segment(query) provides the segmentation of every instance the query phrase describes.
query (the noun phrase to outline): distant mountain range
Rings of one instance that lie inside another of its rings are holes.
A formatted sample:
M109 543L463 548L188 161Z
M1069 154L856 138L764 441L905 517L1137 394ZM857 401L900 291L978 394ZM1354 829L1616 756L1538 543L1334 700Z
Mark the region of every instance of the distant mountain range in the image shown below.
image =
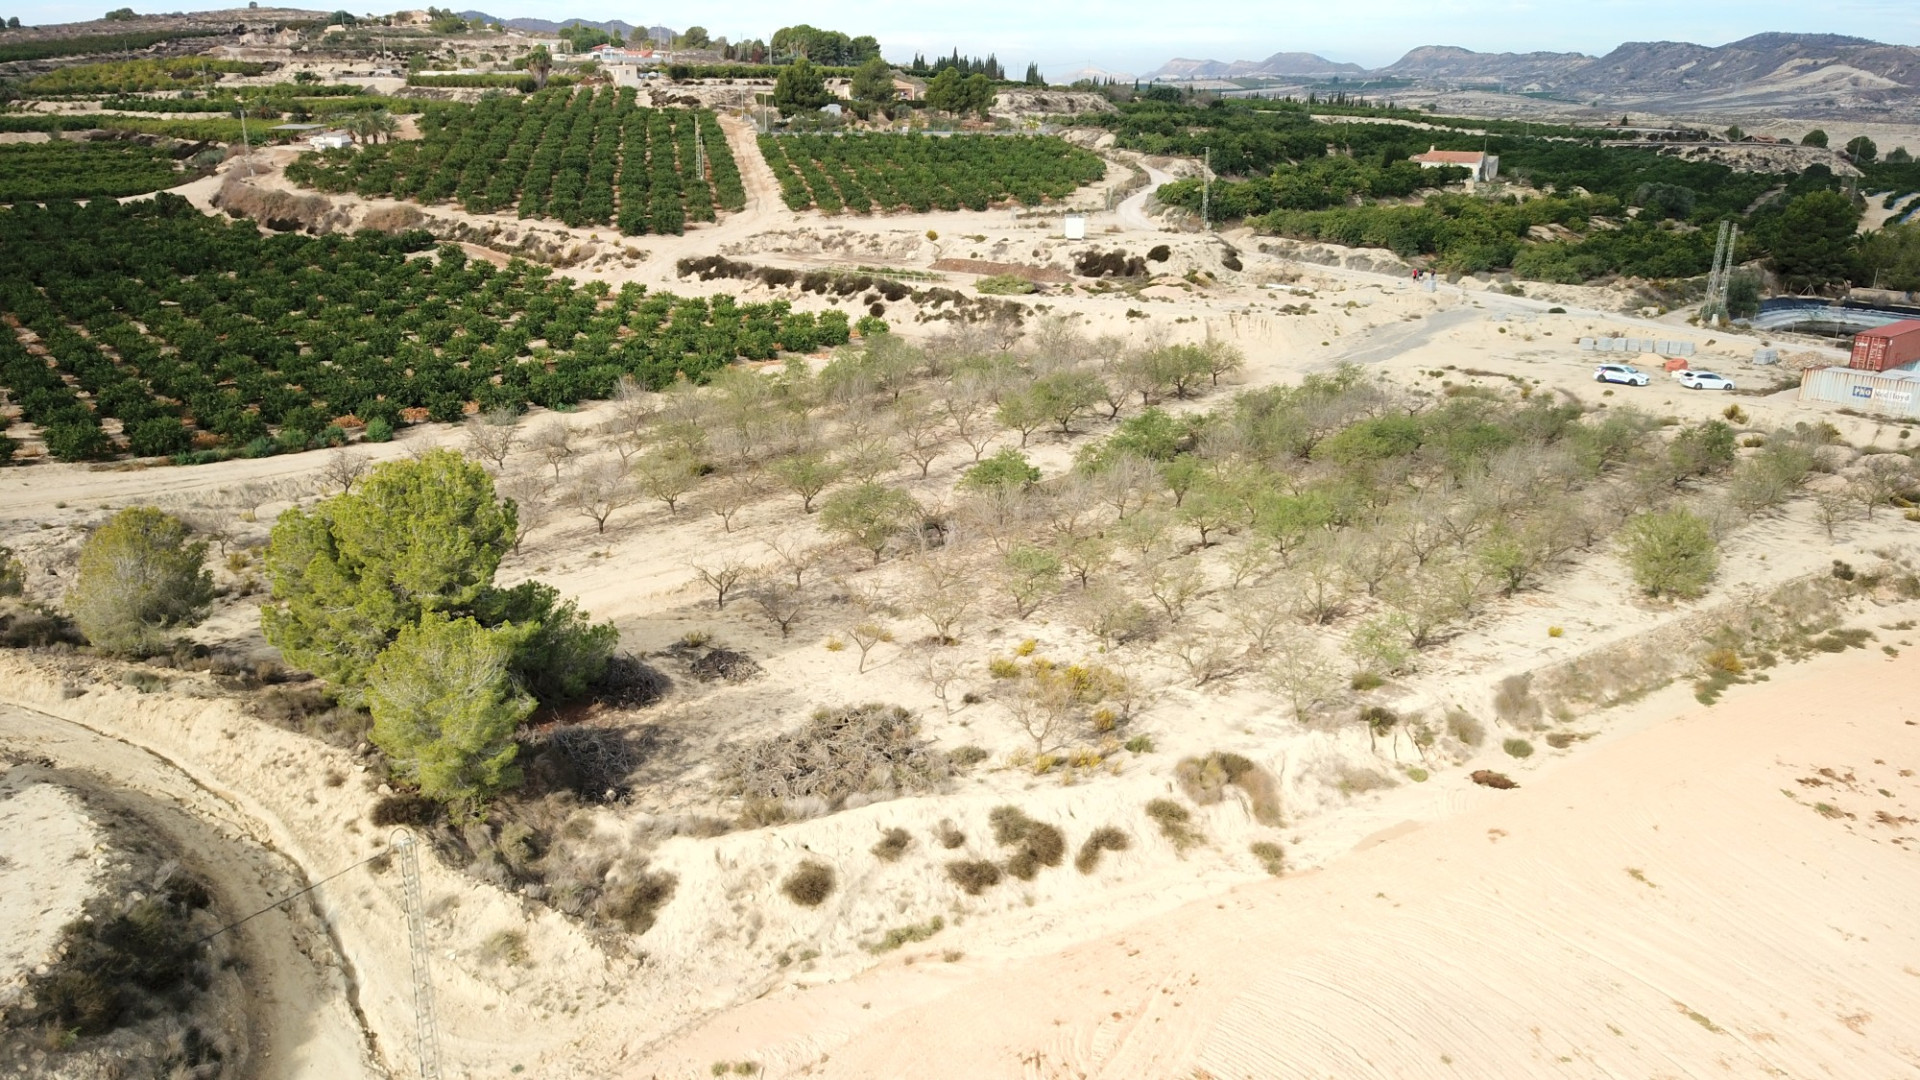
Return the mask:
M635 29L643 29L642 37L670 38L678 32L663 26L639 28L620 20L600 21L579 18L556 21L532 18L516 18L504 19L478 11L463 11L458 13L462 19L477 20L487 23L499 23L510 28L541 34L553 34L568 26L584 26L597 28L610 33L618 33L624 38L629 38Z
M1681 42L1629 42L1600 57L1577 53L1485 53L1449 46L1417 47L1392 64L1372 70L1307 53L1281 52L1260 61L1173 60L1142 78L1164 80L1255 78L1360 80L1393 76L1425 84L1496 84L1511 90L1558 92L1589 98L1642 99L1658 98L1707 99L1730 94L1748 101L1796 98L1840 107L1889 102L1913 103L1920 90L1920 49L1839 35L1763 33L1716 48Z

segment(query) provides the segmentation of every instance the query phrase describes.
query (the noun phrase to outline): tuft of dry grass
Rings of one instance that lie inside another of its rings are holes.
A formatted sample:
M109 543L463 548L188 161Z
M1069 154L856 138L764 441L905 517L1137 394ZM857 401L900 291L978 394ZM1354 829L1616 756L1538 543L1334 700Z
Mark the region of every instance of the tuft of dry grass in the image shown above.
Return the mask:
M989 860L954 860L946 864L947 876L968 895L975 896L1000 883L1003 876L1000 866Z
M482 961L489 964L505 964L511 966L525 966L529 964L531 956L525 933L519 930L503 929L489 936L481 945L479 955Z
M1204 838L1191 824L1191 813L1185 808L1173 800L1161 798L1149 801L1145 807L1148 817L1156 823L1164 837L1173 844L1177 852L1184 854L1187 850L1203 842Z
M944 919L938 915L926 922L918 924L910 924L889 929L880 942L862 947L870 953L879 954L899 949L907 944L925 941L944 929Z
M1251 844L1249 850L1261 863L1268 873L1274 876L1281 876L1284 871L1284 850L1280 844L1268 841L1258 841Z
M1128 850L1131 842L1127 833L1117 827L1105 826L1094 830L1082 844L1075 858L1075 867L1081 874L1090 874L1097 868L1103 852Z
M894 827L885 831L881 840L870 849L872 854L881 860L890 863L898 861L912 844L912 837L905 828Z
M951 850L961 847L966 841L966 835L949 819L942 819L935 828L935 838L944 849Z

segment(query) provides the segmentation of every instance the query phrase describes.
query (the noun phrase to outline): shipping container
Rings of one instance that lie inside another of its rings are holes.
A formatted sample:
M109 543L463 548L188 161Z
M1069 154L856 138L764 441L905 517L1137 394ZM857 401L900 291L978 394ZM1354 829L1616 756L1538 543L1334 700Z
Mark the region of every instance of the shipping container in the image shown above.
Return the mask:
M1903 417L1920 417L1920 374L1905 372L1874 373L1847 367L1813 368L1804 372L1798 400L1823 402L1847 407L1864 412Z
M1920 320L1904 320L1862 332L1855 336L1848 367L1869 371L1884 371L1920 362Z

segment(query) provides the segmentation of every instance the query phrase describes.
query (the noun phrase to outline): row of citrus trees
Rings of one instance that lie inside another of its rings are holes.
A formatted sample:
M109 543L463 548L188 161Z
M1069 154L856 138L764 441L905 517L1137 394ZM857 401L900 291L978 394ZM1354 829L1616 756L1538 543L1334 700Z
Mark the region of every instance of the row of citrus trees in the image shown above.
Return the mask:
M256 225L204 216L183 199L164 193L152 202L24 205L0 213L0 308L18 321L20 332L0 333L0 383L59 459L86 460L116 455L269 455L339 440L335 424L351 416L387 430L410 419L456 420L472 408L560 407L609 394L622 375L661 388L684 375L698 382L730 362L845 343L851 330L844 315L798 313L785 301L741 305L729 296L682 298L630 284L613 293L603 281L580 285L516 260L501 269L440 247L426 235L262 236ZM87 237L85 260L73 258L73 236Z
M911 134L858 134L843 136L819 135L761 136L760 149L780 182L784 202L795 211L814 205L826 213L982 209L1011 200L1030 206L1062 198L1105 175L1101 158L1055 137L966 135L939 137Z
M421 140L339 150L302 158L286 169L290 180L324 191L406 199L429 204L452 201L473 213L516 211L521 218L551 218L571 226L616 225L624 234L681 233L688 221L713 221L718 210L737 211L745 205L744 186L723 132L711 111L637 108L633 88L590 90L548 89L526 98L496 97L471 105L435 105L423 116Z
M129 141L91 142L55 141L49 142L0 145L0 203L134 195L165 189L182 181L170 153L161 149Z
M27 80L20 88L33 95L115 94L193 88L216 82L223 75L258 76L268 67L262 63L193 56L164 59L145 59L62 67Z

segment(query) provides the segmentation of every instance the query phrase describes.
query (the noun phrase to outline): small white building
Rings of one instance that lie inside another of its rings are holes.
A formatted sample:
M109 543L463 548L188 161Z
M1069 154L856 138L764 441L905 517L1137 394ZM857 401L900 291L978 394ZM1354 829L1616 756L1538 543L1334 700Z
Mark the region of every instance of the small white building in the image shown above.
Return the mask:
M1411 160L1424 169L1444 167L1456 167L1468 169L1471 173L1471 179L1477 181L1491 181L1497 177L1499 166L1499 156L1481 152L1465 151L1440 151L1430 146L1429 152L1413 156Z
M317 151L344 148L353 144L352 136L345 132L333 131L317 133L308 137L308 141L312 149Z

